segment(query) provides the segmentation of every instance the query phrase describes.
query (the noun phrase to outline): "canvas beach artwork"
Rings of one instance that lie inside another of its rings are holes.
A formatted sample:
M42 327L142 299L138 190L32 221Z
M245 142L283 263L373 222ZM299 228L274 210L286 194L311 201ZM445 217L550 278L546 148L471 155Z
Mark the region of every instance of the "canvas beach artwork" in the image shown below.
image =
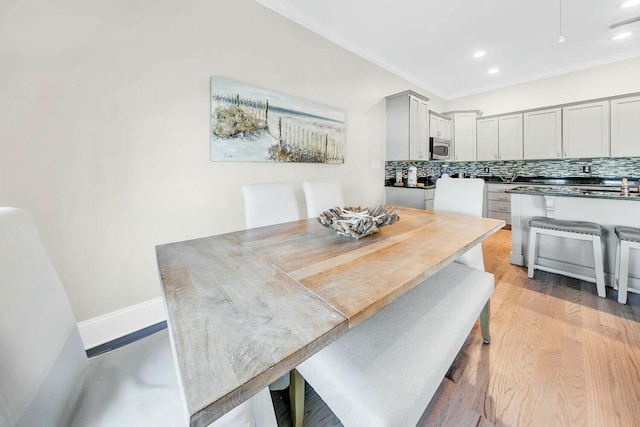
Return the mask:
M345 125L345 112L326 105L216 76L211 78L211 100L210 161L237 161L292 162L338 164L344 164Z

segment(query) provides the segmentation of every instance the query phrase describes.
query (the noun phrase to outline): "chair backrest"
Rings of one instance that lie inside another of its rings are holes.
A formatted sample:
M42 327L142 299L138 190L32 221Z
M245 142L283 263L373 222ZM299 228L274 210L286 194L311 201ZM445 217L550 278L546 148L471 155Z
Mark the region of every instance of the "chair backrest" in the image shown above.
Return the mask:
M51 426L68 425L88 371L88 361L66 293L40 240L31 217L23 211L13 208L0 208L0 425L18 426L41 425L44 419Z
M436 189L434 199L434 211L460 214L474 216L482 216L483 205L484 201L484 181L480 179L439 178L436 182Z
M434 211L481 217L482 216L484 200L484 180L478 179L441 178L436 181L436 189L434 199ZM459 257L456 261L462 264L481 270L485 271L481 245L477 245Z
M303 182L302 186L305 196L307 211L308 218L316 217L325 210L336 206L345 207L341 183L338 181L323 181L321 182Z
M253 228L294 221L301 219L297 201L294 189L292 185L284 183L263 183L261 184L247 184L242 187L242 194L244 199L245 209L245 218L247 228Z

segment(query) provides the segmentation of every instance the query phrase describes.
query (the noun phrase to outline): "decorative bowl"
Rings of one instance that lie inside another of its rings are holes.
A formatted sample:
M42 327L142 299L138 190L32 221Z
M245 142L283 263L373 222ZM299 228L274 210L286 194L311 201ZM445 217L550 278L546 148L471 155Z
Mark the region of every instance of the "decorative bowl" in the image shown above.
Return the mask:
M348 207L343 208L339 207L331 208L320 213L318 217L318 222L324 226L336 230L338 234L357 239L364 237L377 232L381 227L393 224L399 220L398 212L391 207L380 205L374 208Z

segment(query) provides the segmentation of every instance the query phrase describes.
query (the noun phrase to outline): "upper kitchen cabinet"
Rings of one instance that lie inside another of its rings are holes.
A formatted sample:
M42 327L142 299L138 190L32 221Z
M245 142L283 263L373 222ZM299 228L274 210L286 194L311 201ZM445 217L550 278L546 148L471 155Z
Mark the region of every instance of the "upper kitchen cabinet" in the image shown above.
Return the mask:
M477 161L487 161L498 160L498 149L499 145L498 134L498 120L497 116L492 118L482 119L478 119L476 123L476 132L477 136L476 147Z
M478 117L483 113L479 111L465 111L463 112L448 112L447 115L451 116L453 128L452 137L453 143L454 161L476 161L476 122Z
M611 100L611 157L633 157L640 156L640 96L621 98Z
M430 136L436 138L440 138L450 140L451 138L451 119L443 115L430 111L429 118Z
M498 155L498 160L519 160L523 159L523 139L522 126L523 114L511 114L513 115L499 116L499 123L498 138L499 142Z
M609 114L610 112L609 101L597 102L578 104L562 108L563 124L563 157L568 158L587 158L606 157L610 155L609 127Z
M550 109L527 112L523 113L523 139L524 159L549 159L560 158L562 155L562 108L554 108Z
M427 103L430 99L409 90L386 97L387 121L387 160L429 160L429 110Z
M391 161L398 160L429 160L429 112L427 103L429 99L410 90L386 97L387 160Z

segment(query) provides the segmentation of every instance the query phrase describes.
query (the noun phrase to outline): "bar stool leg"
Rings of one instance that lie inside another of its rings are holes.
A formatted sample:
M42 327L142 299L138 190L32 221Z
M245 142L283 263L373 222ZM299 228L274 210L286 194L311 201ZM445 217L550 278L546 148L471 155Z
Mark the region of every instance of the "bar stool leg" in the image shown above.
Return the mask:
M604 281L603 259L602 252L602 247L601 240L600 236L594 236L592 241L593 245L594 259L594 266L596 279L597 291L600 297L606 297L606 293Z
M621 241L623 242L619 242L620 246L620 258L618 294L618 302L622 304L626 304L627 300L628 278L628 273L630 250L630 242L626 241Z
M534 270L536 254L536 243L537 233L535 228L531 226L530 231L529 241L528 256L528 277L533 279L534 275Z

